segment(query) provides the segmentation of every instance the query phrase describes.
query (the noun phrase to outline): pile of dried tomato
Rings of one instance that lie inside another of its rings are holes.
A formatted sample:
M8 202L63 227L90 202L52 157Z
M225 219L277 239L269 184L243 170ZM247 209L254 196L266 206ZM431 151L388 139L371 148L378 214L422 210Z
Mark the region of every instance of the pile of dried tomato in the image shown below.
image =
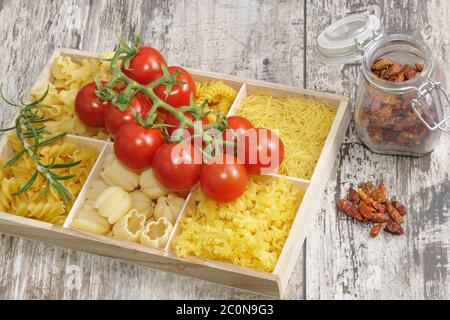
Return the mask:
M358 123L367 131L372 143L386 145L393 144L408 147L414 147L425 145L430 134L429 130L423 125L411 107L411 103L413 99L417 98L417 92L411 92L400 94L384 92L370 88L364 94L362 102L363 107L358 110ZM422 64L416 63L403 65L391 59L378 59L371 65L371 70L377 77L386 81L398 83L412 79L422 72L424 68ZM430 106L427 110L429 115L434 119L437 115L435 108ZM418 111L423 115L423 110Z
M340 199L336 207L348 216L356 220L363 222L371 222L376 224L370 229L370 236L376 238L385 222L384 231L395 235L400 235L404 233L402 225L404 222L404 217L407 212L405 205L394 197L389 201L387 197L387 191L383 182L376 186L368 181L359 185L357 190L351 187L348 192L347 198Z
M402 65L398 63L391 59L377 59L373 64L371 68L372 72L378 77L385 80L393 82L401 82L412 79L419 73L423 72L423 65L418 63L417 62L414 66L409 64Z

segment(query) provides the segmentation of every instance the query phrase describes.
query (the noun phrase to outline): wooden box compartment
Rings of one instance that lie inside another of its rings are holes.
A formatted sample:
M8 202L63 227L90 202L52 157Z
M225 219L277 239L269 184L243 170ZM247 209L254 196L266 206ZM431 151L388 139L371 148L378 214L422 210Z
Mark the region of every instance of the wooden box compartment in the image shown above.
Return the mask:
M195 257L179 258L170 248L179 229L179 223L188 208L193 202L193 193L196 187L190 192L178 217L165 249L156 249L107 237L79 231L71 228L70 224L83 206L87 191L93 180L99 176L105 156L112 151L112 143L91 138L69 135L65 139L71 140L77 144L94 146L101 152L88 178L76 200L63 226L59 226L6 213L0 212L0 232L31 239L38 240L61 246L93 253L132 263L217 283L274 297L282 297L302 246L311 220L318 206L317 195L322 192L327 182L350 121L350 112L347 106L348 101L346 97L246 79L225 75L188 69L196 81L221 80L237 90L237 95L228 115L235 114L244 98L250 94L267 93L277 97L306 97L325 101L337 111L311 180L306 180L274 174L264 177L264 179L286 179L294 182L295 186L305 192L289 234L273 273L264 272L217 261ZM51 63L58 55L69 56L75 60L86 58L98 58L98 54L68 49L57 49L52 56L33 88L54 80L51 73ZM0 142L0 159L8 158L12 153L5 134Z

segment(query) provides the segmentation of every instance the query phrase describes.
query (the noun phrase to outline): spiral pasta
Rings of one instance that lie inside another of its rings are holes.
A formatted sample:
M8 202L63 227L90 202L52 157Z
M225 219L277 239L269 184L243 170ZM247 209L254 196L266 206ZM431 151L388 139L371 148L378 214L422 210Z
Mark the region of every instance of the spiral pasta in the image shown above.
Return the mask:
M33 184L25 191L19 195L15 195L29 180L34 173L36 169L34 161L25 155L11 166L6 168L1 165L0 172L1 181L0 196L0 210L21 216L59 225L63 224L73 204L73 200L70 200L66 203L60 198L56 190L50 187L48 195L44 195L43 190L45 190L46 184L44 178L39 174ZM75 174L75 178L59 181L70 193L74 198L78 195L92 168L98 156L98 149L87 146L80 146L64 140L60 140L52 144L39 148L39 152L42 164L46 165L51 164L60 164L69 163L80 160L81 162L76 167L54 169L52 170L55 174L63 176ZM8 135L8 141L12 149L17 152L21 150L21 146L20 142L15 134Z
M219 111L226 115L231 107L237 93L235 89L221 81L211 81L207 82L196 82L196 104L201 105L206 99L207 104L204 111ZM209 117L212 122L215 118L214 115L210 115Z

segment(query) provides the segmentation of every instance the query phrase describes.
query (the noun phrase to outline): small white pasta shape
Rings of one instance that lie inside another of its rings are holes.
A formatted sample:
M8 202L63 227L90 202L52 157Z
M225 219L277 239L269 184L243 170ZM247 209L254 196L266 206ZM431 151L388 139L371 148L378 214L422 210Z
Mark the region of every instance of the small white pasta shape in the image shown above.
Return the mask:
M102 169L108 168L107 167L112 165L117 160L114 153L112 152L106 155L104 160L103 162Z
M113 224L120 220L131 208L131 197L126 191L121 188L117 186L113 186L106 189L99 197L94 204L94 208L98 209L100 215L107 218L110 224Z
M135 209L146 216L147 219L152 218L154 213L154 206L155 206L154 202L149 199L141 190L136 190L130 193L130 194L132 201L132 209Z
M97 179L93 181L90 187L86 193L86 199L89 200L95 200L109 187L104 181L100 179Z
M144 214L140 213L136 210L133 209L125 215L114 225L113 230L113 237L120 240L124 240L132 242L138 242L141 231L145 228L145 224L146 218Z
M111 165L107 166L100 174L102 178L108 185L113 186L118 186L125 190L129 192L137 188L139 184L139 175L135 172L121 164L119 161L113 161Z
M161 185L155 176L152 169L148 169L141 173L139 181L139 185L140 185L143 191L150 199L155 200L162 196L168 195L169 191L169 190L165 188L165 187Z
M183 205L185 201L185 199L179 197L173 194L170 194L166 197L162 196L158 198L157 203L154 210L154 219L158 219L162 217L166 217L172 224L174 224L181 211Z
M140 241L143 245L154 248L164 248L169 240L170 234L173 229L173 225L166 217L162 217L155 221L151 221L147 223L147 224L140 234Z
M110 232L111 226L108 220L100 215L96 209L92 208L85 208L81 210L78 216L71 224L72 227L82 231L85 231L97 234L105 235Z

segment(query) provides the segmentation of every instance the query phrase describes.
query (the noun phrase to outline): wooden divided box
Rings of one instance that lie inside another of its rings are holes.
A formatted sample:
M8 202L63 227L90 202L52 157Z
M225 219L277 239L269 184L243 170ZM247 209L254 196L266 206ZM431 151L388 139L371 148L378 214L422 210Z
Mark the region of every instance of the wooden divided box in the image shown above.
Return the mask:
M135 264L171 272L178 274L255 292L269 296L282 298L313 217L317 213L319 197L328 181L336 158L350 121L350 114L347 97L318 92L220 74L193 70L189 70L196 81L221 80L236 89L238 93L229 113L234 114L243 99L250 94L267 93L277 97L305 97L325 101L337 111L311 180L307 180L277 175L269 175L264 179L287 179L294 182L296 186L305 192L289 234L273 273L259 271L226 263L194 257L180 258L171 249L171 244L178 229L179 222L186 210L193 202L191 191L174 226L170 239L164 249L154 249L138 244L125 242L108 237L82 232L71 228L70 224L77 215L85 200L86 192L94 179L99 176L105 156L112 150L112 142L97 140L92 138L70 135L65 138L79 145L91 145L98 149L99 156L89 176L63 225L59 226L11 214L0 212L0 232L30 239L38 240L64 247L75 249L113 258ZM67 49L57 49L36 82L35 87L52 80L51 65L53 60L59 56L69 56L76 61L85 58L98 58L97 54ZM7 142L6 135L3 135L0 145L0 159L6 159L13 154Z

